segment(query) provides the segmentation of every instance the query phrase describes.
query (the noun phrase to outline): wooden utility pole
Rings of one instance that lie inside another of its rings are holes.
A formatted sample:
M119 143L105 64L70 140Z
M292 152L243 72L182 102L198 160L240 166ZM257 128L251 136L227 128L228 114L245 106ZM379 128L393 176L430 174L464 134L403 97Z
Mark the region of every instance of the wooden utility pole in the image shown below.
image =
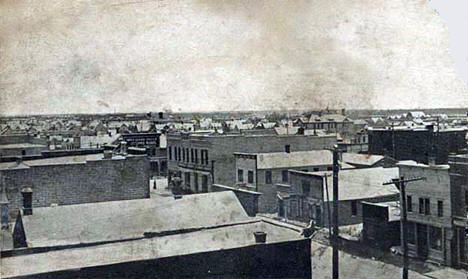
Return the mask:
M386 185L395 184L399 188L401 205L400 207L401 211L401 223L400 221L402 235L403 249L403 266L402 279L408 279L408 253L407 220L407 201L406 196L405 183L414 181L425 180L425 177L410 178L405 180L403 176L399 177L401 178L392 179L392 182L387 182L382 185Z
M333 219L333 232L332 243L333 247L332 262L332 279L339 279L339 268L338 245L339 237L338 214L338 202L339 198L338 191L338 183L339 161L339 149L335 144L333 151L333 216L332 221Z

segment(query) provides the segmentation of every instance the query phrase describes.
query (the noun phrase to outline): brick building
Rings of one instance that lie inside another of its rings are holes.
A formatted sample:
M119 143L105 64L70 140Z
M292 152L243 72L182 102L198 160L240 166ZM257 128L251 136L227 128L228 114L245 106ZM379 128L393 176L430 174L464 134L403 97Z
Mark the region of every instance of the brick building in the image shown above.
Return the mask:
M0 163L0 172L9 202L10 215L14 216L21 207L22 203L21 189L30 187L34 192L33 207L46 207L54 204L63 205L106 201L145 198L149 197L149 161L147 156L119 155L106 154L102 154L94 154L58 157L34 160Z
M234 152L253 153L284 152L291 152L313 150L319 150L332 147L336 142L336 135L323 136L303 135L285 135L267 134L269 135L257 134L251 135L240 133L233 134L179 133L169 133L167 139L168 177L169 185L172 176L180 176L184 187L190 192L210 192L212 183L227 185L234 185L236 181L236 160L234 156Z
M399 161L404 160L412 160L427 164L430 156L437 158L437 164L442 164L447 163L449 153L460 153L467 148L466 135L467 130L462 128L442 129L438 131L433 125L429 125L424 128L394 127L393 129L389 127L385 128L368 128L369 144L369 154L387 155Z

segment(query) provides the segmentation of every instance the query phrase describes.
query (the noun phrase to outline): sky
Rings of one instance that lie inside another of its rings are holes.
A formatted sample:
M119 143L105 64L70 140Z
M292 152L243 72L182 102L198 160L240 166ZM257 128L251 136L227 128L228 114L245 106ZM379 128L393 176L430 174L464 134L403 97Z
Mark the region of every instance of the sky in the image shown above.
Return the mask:
M453 107L468 107L468 48L456 40L463 35L463 28L449 23L444 18L455 18L446 14L457 12L463 18L456 5L459 0L447 1L452 3L451 8L444 7L441 0L426 1L422 0L305 0L301 1L237 0L110 0L82 1L48 0L45 6L43 1L0 0L0 114L96 113L160 111L226 111L342 108L353 109L399 109ZM452 55L450 50L457 47L462 54Z

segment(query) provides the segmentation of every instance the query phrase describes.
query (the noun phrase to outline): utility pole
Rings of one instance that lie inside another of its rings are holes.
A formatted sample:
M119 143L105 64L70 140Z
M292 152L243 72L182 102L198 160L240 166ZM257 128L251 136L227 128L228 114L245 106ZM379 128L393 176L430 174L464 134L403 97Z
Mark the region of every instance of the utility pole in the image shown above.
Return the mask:
M420 177L407 179L405 180L403 176L399 178L392 179L392 182L387 182L382 185L386 185L395 184L399 188L401 205L400 207L401 211L401 223L400 221L401 227L403 247L403 266L402 279L408 279L408 253L407 220L407 201L406 196L405 183L414 181L425 180L425 177Z
M339 279L339 261L338 246L339 237L338 214L338 202L339 198L338 191L338 183L339 161L339 150L336 144L333 149L333 220L333 232L332 243L333 247L332 262L332 279Z
M395 142L395 131L394 122L393 120L391 125L392 133L392 153L393 159L396 159Z

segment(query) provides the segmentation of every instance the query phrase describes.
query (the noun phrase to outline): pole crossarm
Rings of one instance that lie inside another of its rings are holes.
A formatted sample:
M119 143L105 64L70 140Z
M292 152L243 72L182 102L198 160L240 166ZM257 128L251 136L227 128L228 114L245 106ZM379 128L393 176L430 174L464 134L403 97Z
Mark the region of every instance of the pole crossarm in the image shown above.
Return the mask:
M426 177L417 177L413 178L403 179L403 180L399 178L393 180L390 182L386 182L382 184L385 185L397 184L401 182L411 182L415 181L426 180Z

